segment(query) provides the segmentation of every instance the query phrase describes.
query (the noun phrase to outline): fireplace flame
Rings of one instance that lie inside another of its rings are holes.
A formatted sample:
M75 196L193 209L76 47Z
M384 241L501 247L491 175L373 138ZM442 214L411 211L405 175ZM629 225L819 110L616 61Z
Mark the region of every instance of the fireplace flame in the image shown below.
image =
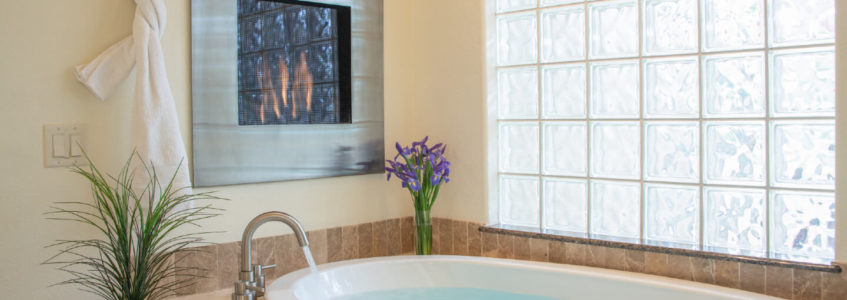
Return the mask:
M300 95L297 96L303 96L306 104L306 109L307 113L311 113L312 90L313 86L313 78L308 66L305 52L300 52L300 60L299 64L295 70L295 76L296 80L294 84L293 89L298 90ZM297 99L293 99L296 101L293 101L295 104ZM306 95L300 94L302 93Z
M264 74L268 74L269 71L266 64L263 60L261 69L257 68L256 72L259 79L259 86L260 90L264 91L263 94L262 101L259 108L259 116L261 124L265 124L265 108L267 105L267 101L269 97L267 90L266 90L264 85L268 83L265 76L261 76ZM274 98L276 93L271 90L271 94L274 94Z
M312 89L314 85L312 72L310 72L305 52L301 52L299 56L300 61L294 71L294 79L292 83L291 75L288 70L288 66L283 58L279 63L280 78L279 76L280 95L278 96L268 61L263 61L260 68L256 70L259 85L263 98L260 104L258 113L261 124L266 124L266 111L272 109L277 119L282 118L289 107L289 90L291 99L290 104L291 119L296 119L298 114L297 105L298 102L305 102L307 117L310 115L312 107Z
M288 72L288 67L284 59L281 59L279 63L280 76L281 88L281 93L283 105L284 109L288 107L288 92L289 78L290 76ZM276 111L278 119L281 116L279 111Z

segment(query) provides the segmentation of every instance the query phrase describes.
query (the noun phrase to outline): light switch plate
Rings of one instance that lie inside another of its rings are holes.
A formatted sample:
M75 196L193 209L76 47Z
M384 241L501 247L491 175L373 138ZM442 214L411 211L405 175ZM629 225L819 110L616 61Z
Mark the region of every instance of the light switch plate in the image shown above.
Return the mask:
M44 125L43 134L43 141L44 147L43 151L44 161L44 166L48 168L59 167L69 167L74 165L81 166L89 164L79 150L85 148L85 126L80 124L67 124L63 125Z

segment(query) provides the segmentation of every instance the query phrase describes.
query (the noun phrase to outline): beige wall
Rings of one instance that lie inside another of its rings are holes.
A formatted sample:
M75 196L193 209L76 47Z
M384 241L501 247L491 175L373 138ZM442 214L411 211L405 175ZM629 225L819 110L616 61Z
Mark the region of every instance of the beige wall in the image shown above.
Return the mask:
M74 79L71 67L89 61L106 48L130 33L134 4L129 0L0 1L0 91L0 165L3 171L0 180L0 288L3 299L92 299L89 295L70 287L46 287L65 278L62 274L40 263L55 251L42 248L55 239L94 236L90 229L65 223L46 221L43 215L54 201L89 201L86 181L62 169L42 168L42 125L47 124L82 123L89 125L87 150L102 169L114 172L128 155L128 121L134 80L130 78L110 99L100 102ZM446 209L468 210L482 201L477 187L474 193L461 192L460 185L479 183L465 168L475 168L478 153L458 154L476 144L460 142L473 129L450 130L448 117L458 116L458 112L443 110L448 115L424 116L437 111L417 102L437 97L434 101L444 104L466 101L469 111L482 93L478 89L480 62L465 64L452 56L439 65L449 67L448 63L462 63L460 71L471 75L452 74L457 82L445 86L429 78L438 71L431 68L427 46L409 32L426 33L425 22L431 21L437 11L429 9L426 19L417 16L416 8L432 7L428 1L409 1L387 0L385 6L385 79L386 143L398 140L405 144L426 132L451 144L452 159L469 160L455 165L456 179L444 192L438 209L446 215L474 217L469 213L447 214ZM307 230L353 224L412 214L409 196L393 182L386 183L383 174L302 181L219 187L217 194L233 200L220 203L227 212L202 230L225 231L210 237L212 241L223 242L238 240L244 225L258 213L270 210L287 211L300 218ZM190 0L167 0L169 20L163 43L168 74L176 100L184 139L190 147ZM419 121L432 118L443 121L436 131L425 130ZM268 225L258 236L281 233L287 230L279 225ZM464 53L473 56L474 41L453 36L453 42L471 46ZM475 8L463 2L459 7L473 13ZM455 11L450 22L462 22ZM438 37L430 33L426 40L434 42Z

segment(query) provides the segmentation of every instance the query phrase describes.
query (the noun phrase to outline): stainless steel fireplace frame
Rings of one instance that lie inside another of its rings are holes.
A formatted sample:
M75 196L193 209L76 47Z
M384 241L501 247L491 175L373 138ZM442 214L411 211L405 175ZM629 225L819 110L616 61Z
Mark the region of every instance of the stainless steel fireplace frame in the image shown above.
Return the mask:
M375 173L383 173L384 146L383 127L383 0L282 1L288 3L318 3L351 7L351 122L346 124L274 125L238 126L237 23L237 2L243 0L192 0L192 101L193 123L193 180L196 187L290 180Z

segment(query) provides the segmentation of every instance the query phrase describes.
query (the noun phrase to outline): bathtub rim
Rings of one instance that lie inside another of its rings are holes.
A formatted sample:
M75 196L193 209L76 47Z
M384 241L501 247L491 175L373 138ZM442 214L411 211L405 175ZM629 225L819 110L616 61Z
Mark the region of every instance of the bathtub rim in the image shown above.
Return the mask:
M447 262L468 263L528 270L575 274L582 276L626 281L654 286L658 288L681 289L741 299L779 300L779 298L749 291L689 280L680 279L643 273L578 265L523 260L485 257L445 255L429 255L425 256L409 255L401 255L347 260L317 265L318 273L334 269L358 265L378 263L383 264L410 262ZM311 272L309 268L304 268L285 275L272 281L267 290L268 296L291 296L291 292L297 283L306 278Z

